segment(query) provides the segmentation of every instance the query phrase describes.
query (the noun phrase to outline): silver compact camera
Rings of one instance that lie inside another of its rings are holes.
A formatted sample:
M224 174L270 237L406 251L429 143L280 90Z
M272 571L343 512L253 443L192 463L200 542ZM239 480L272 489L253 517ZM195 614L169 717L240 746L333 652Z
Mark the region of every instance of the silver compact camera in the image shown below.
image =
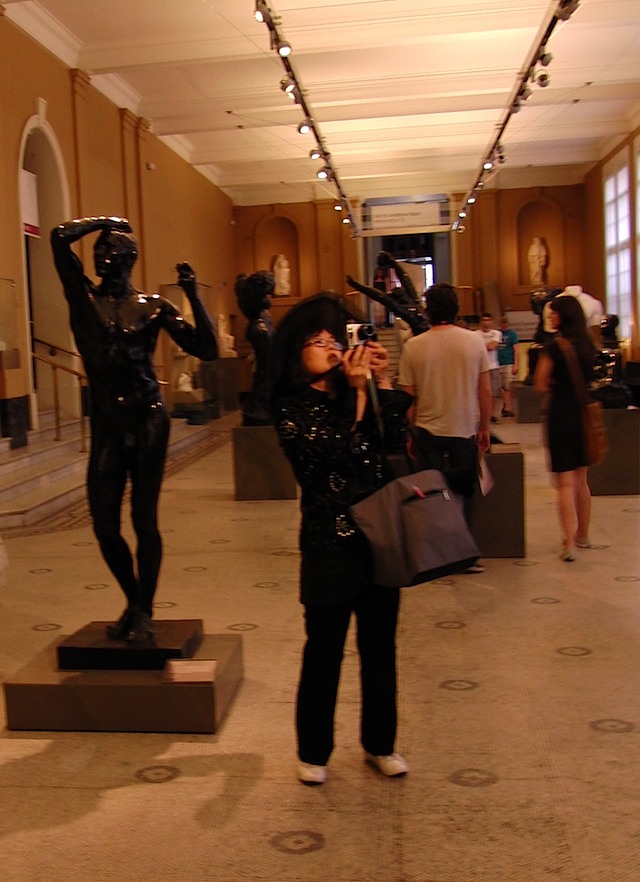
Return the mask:
M376 335L374 326L369 323L362 323L352 322L346 324L346 335L348 348L352 349L361 344L365 343L369 340L376 340Z

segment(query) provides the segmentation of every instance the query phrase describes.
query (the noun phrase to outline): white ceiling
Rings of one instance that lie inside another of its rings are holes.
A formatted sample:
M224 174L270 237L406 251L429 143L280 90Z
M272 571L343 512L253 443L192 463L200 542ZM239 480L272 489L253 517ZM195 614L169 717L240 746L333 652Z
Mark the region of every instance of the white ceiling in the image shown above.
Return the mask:
M517 86L560 0L322 0L268 0L281 32L293 47L291 59L348 199L468 192L474 180L513 99ZM71 66L88 71L96 88L150 122L151 129L240 205L303 201L335 197L333 184L316 180L317 164L307 157L314 139L296 132L302 111L281 92L282 62L270 46L269 29L254 19L254 0L2 0L8 17ZM581 182L586 171L640 123L640 0L583 0L569 21L557 24L547 46L553 55L548 88L535 88L522 111L511 117L502 139L507 159L489 185L505 187Z

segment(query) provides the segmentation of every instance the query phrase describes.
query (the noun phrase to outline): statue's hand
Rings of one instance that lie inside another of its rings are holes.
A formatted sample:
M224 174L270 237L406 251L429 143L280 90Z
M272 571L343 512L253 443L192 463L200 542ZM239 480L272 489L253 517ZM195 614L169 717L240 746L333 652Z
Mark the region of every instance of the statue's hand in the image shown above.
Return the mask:
M176 265L176 270L178 273L178 285L184 288L188 287L193 288L196 278L195 273L191 266L186 262L181 262Z
M104 229L109 230L114 230L131 233L132 229L128 219L115 216L110 216L108 217L104 216L98 219L103 222Z
M388 252L384 251L379 251L377 258L377 265L382 268L384 267L391 268L395 267L396 262L392 256Z

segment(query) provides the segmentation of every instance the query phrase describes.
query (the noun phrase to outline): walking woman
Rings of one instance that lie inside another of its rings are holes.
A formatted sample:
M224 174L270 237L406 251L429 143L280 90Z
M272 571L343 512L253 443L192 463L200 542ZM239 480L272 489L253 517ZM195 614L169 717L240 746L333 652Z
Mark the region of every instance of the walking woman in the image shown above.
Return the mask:
M405 759L394 751L396 731L396 665L395 638L400 591L373 585L371 554L365 538L352 521L348 508L382 486L387 479L380 456L382 440L367 389L375 382L386 443L401 450L405 439L406 413L412 397L393 390L388 375L388 352L373 340L346 350L345 313L334 298L321 294L296 306L280 323L273 339L273 403L274 423L283 449L301 486L301 565L300 598L305 610L306 641L297 698L298 777L304 784L322 784L326 779L326 767L334 746L334 716L345 640L352 614L356 615L361 672L362 703L360 736L366 759L386 776L402 776L409 770Z
M555 476L559 519L563 533L561 559L567 562L575 561L575 547L587 548L591 545L588 536L591 507L591 494L588 482L588 466L585 450L582 416L584 397L578 395L573 378L572 363L578 366L575 376L587 386L592 377L595 354L595 348L588 334L583 309L573 296L561 295L550 301L551 323L557 334L546 347L538 362L535 377L535 388L542 393L549 393L547 424L546 429L551 471Z

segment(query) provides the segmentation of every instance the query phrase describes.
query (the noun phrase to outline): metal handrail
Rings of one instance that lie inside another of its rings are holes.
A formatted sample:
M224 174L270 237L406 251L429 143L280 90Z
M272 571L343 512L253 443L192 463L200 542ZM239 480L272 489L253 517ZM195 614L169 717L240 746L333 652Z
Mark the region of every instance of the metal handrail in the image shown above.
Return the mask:
M55 441L61 440L61 428L59 394L58 375L58 370L75 376L79 382L80 406L80 423L81 441L80 452L86 452L86 434L85 423L83 413L84 401L83 403L82 389L88 385L86 375L81 372L65 366L49 358L33 353L33 357L39 361L48 365L52 368L54 401L55 435Z
M50 351L50 355L54 355L58 351L77 358L81 358L80 353L73 351L54 343L44 340L40 338L34 337L33 342L47 347Z

